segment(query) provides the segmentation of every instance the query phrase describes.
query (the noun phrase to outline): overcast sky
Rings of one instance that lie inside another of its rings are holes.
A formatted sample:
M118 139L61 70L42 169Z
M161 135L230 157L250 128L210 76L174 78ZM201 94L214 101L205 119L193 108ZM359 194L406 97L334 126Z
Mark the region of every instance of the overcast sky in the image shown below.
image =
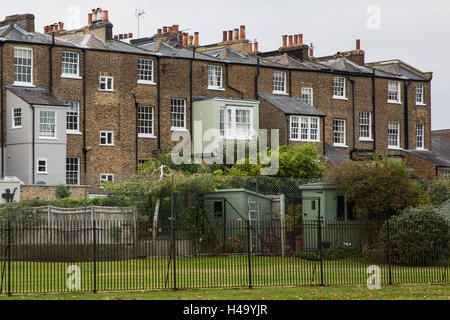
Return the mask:
M109 11L110 20L114 25L114 34L130 32L137 34L137 20L135 16L136 9L143 9L147 13L141 21L141 36L151 36L163 25L179 24L181 29L200 32L200 44L220 42L222 38L222 31L236 28L243 24L247 25L247 39L258 39L261 51L277 49L281 44L282 34L293 34L304 33L304 42L314 44L316 56L333 54L339 51L354 49L355 39L360 38L367 62L398 58L423 71L434 71L432 86L432 129L450 128L450 43L449 39L450 25L450 1L444 0L317 0L313 1L295 0L232 0L222 1L200 0L191 1L165 0L144 0L122 1L111 0L37 1L24 0L16 3L3 1L0 8L0 18L14 13L34 13L36 17L36 29L41 32L44 25L62 21L71 26L79 26L87 24L87 15L95 6Z

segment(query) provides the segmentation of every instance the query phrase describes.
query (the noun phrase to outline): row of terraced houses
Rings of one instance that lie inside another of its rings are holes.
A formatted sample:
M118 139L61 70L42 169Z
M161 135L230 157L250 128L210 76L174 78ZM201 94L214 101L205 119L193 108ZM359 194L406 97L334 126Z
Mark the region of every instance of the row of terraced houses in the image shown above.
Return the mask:
M171 141L173 132L190 133L196 143L204 138L193 130L193 124L201 120L203 130L216 128L223 139L251 139L258 129L280 129L280 145L314 143L331 164L337 165L346 161L366 159L374 153L403 158L411 169L424 178L429 179L450 175L450 161L433 152L431 132L431 87L432 73L423 72L399 60L368 63L357 39L355 49L324 57L315 57L313 48L303 43L303 34L282 36L282 47L270 52L260 52L258 43L247 40L245 26L221 33L221 42L200 46L198 33L191 35L181 32L179 25L158 29L151 37L128 40L133 35L115 35L107 11L97 9L88 14L88 25L76 30L65 30L63 23L46 26L42 33L36 31L33 14L11 15L0 23L1 77L1 177L14 176L28 184L82 184L86 175L92 190L100 190L102 181L113 181L135 173L139 164L146 161L159 152L172 149L176 143Z

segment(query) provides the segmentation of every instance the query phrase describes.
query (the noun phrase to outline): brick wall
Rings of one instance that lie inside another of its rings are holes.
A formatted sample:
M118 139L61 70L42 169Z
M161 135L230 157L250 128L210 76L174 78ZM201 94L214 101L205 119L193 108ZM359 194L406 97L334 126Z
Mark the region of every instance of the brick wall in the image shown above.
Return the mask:
M55 193L56 186L44 185L21 185L20 190L20 201L25 201L37 199L46 200L57 200ZM71 193L70 198L77 199L84 199L85 193L83 186L70 186L69 189Z

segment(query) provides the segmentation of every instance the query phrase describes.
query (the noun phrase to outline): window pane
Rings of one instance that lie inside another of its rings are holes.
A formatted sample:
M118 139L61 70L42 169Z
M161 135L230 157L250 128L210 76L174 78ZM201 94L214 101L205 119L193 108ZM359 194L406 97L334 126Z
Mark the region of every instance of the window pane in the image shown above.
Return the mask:
M40 112L39 123L40 136L43 137L55 137L56 135L55 128L56 130L56 115L55 111L45 111L41 110Z
M138 80L153 82L153 60L145 59L139 59L138 64Z
M79 158L75 157L70 157L66 159L66 184L71 185L78 185L79 183L79 174L80 170L79 165Z
M286 73L284 72L275 71L274 73L273 71L273 91L278 92L286 92L286 84L285 86L286 78Z
M153 107L147 106L140 106L138 110L139 110L138 115L138 132L139 134L152 136L153 134Z
M186 101L183 99L172 99L171 102L171 127L174 128L185 128L186 107L185 109Z

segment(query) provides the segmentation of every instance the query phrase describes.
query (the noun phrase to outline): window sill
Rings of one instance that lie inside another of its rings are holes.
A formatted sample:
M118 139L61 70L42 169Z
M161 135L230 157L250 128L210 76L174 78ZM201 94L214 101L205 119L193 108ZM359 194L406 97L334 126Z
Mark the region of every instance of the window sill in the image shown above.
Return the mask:
M416 151L430 151L428 149L422 148L416 148Z
M348 98L344 97L337 96L333 96L334 101L335 100L339 100L348 101Z
M221 87L212 87L208 86L207 90L208 88L208 90L221 91L225 91L225 88Z
M416 103L416 106L426 106L426 104L424 103Z
M138 138L149 139L156 139L156 136L152 135L142 134L138 134Z
M185 128L171 128L171 131L174 132L187 132L189 131Z
M373 142L374 140L370 138L359 138L359 141L364 142Z
M40 140L56 140L59 138L55 137L39 137Z
M288 95L288 93L283 91L273 91L272 94L281 95Z
M67 131L67 134L70 135L82 135L82 132L78 131Z
M113 145L104 145L100 144L99 146L104 147L115 147L114 143Z
M400 147L388 146L388 150L404 150Z
M82 77L78 75L63 74L62 73L61 78L71 79L75 79L80 80L82 79Z
M333 144L333 147L346 148L348 148L348 146L344 144Z
M154 85L152 86L156 85L156 83L152 81L139 80L138 79L137 84L144 85Z
M21 129L24 127L21 126L17 126L19 127L11 127L11 130Z
M105 90L99 89L99 92L113 93L116 91L114 90Z
M298 142L313 143L320 143L320 141L318 140L308 140L292 139L291 137L290 141L294 142Z
M31 83L30 83L14 82L13 85L15 86L26 87L30 87L34 88L36 86Z
M389 101L387 102L388 104L401 105L402 103L403 102L396 101Z

